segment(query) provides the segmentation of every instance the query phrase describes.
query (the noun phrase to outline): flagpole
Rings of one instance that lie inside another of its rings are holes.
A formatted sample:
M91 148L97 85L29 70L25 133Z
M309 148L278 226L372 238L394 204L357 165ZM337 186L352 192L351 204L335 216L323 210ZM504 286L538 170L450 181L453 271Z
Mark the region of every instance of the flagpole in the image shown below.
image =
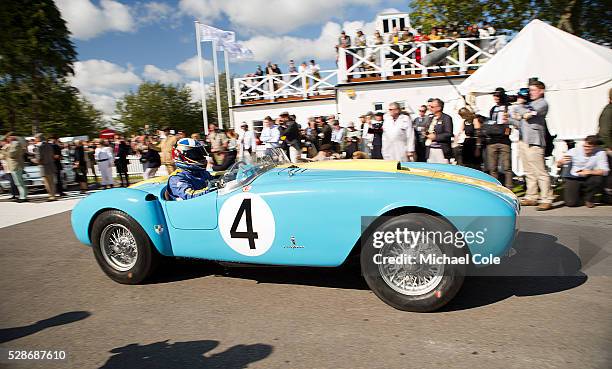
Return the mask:
M197 52L198 60L198 64L200 83L200 87L202 110L204 130L205 135L208 135L208 123L207 112L205 91L204 82L204 77L202 61L201 45L199 21L195 21L196 34Z
M233 116L231 113L230 108L232 105L231 81L229 66L229 62L228 53L225 47L223 52L225 65L226 82L226 86L228 106L228 110L230 122L230 126L235 130L235 125L234 121Z
M218 126L223 129L223 121L221 105L220 92L219 78L218 73L217 50L217 41L213 39L212 41L213 57L213 65L215 81L216 98L217 110L217 116Z

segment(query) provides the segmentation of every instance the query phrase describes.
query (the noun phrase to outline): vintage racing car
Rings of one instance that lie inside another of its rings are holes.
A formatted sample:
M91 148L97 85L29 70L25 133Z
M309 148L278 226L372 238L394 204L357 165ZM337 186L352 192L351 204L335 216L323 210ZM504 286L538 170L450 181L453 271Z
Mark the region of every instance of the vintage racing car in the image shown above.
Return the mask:
M166 195L166 177L161 177L139 183L128 188L118 188L95 193L80 201L72 212L72 226L77 238L83 243L92 246L96 260L107 275L118 283L137 284L152 276L161 257L186 257L228 262L271 265L337 267L351 259L360 260L362 274L372 291L386 303L398 309L423 312L436 310L450 301L462 286L468 264L460 262L476 255L497 258L505 255L513 242L519 205L515 195L485 173L461 166L377 160L334 160L294 164L268 159L257 163L238 162L211 185L216 187L205 195L186 201L170 201ZM414 243L394 237L408 229L409 233L427 235ZM436 232L444 235L463 234L462 248L451 240L435 237ZM417 255L429 255L429 259L416 259ZM398 262L399 257L417 262ZM472 235L481 232L480 240Z

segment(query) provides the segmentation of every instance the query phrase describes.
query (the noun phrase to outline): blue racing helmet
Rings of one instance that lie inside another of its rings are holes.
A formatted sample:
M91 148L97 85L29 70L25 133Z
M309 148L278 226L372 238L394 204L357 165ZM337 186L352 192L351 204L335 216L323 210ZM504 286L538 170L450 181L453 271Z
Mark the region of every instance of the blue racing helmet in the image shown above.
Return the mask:
M202 142L190 138L183 138L178 140L172 151L172 157L175 162L177 167L187 170L201 170L206 168L207 164L207 153Z

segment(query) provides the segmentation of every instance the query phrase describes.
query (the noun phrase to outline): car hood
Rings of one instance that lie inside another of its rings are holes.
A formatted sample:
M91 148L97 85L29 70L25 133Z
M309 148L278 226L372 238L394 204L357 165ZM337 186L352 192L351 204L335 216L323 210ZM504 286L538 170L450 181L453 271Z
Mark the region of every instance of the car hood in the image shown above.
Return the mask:
M310 178L339 178L346 179L352 177L383 177L448 181L477 187L501 194L513 201L516 197L511 190L505 188L494 178L480 171L460 166L444 164L436 164L409 162L403 162L388 160L359 159L361 160L331 160L305 163L289 164L277 167L274 171L281 175L297 176L305 179Z

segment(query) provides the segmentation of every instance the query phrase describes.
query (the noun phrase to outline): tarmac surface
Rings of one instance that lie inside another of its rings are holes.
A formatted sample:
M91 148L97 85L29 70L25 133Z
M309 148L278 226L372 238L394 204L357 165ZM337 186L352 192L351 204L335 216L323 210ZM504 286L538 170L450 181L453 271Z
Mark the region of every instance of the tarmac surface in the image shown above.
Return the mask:
M541 214L531 208L523 209L511 275L468 277L458 296L440 312L422 314L402 312L389 307L370 292L355 268L321 269L223 266L203 261L181 260L166 265L158 277L148 285L124 286L109 280L96 264L91 249L78 243L71 231L69 211L5 226L0 231L0 368L394 368L611 368L612 360L612 206L592 209L557 209ZM7 360L8 350L49 350L66 352L66 360ZM0 201L0 212L6 212L8 204ZM19 219L33 218L22 214Z

